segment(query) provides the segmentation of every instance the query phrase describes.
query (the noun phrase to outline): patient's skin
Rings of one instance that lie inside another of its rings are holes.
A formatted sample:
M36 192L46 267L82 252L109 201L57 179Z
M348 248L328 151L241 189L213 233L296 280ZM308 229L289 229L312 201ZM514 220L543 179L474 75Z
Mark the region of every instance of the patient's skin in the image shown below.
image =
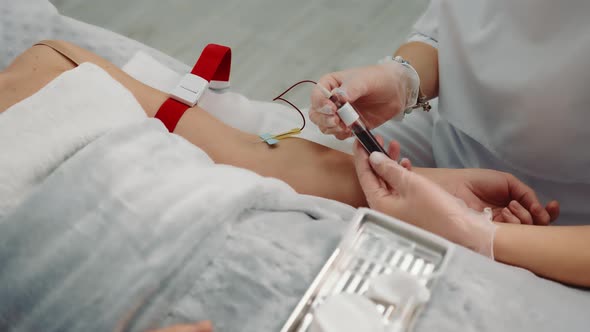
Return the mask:
M288 183L298 192L333 199L355 206L363 206L367 204L357 178L351 156L303 139L292 138L281 141L277 147L272 148L261 142L256 135L245 133L226 125L197 106L190 109L183 115L174 132L200 147L217 163L228 164L252 170L260 175L278 178ZM62 73L75 67L70 61L49 47L38 45L29 49L19 56L4 72L0 73L0 112L33 94ZM149 117L153 117L160 106L169 96L163 92L152 88L134 79L106 60L84 49L66 42L61 42L79 62L91 62L101 67L133 93Z

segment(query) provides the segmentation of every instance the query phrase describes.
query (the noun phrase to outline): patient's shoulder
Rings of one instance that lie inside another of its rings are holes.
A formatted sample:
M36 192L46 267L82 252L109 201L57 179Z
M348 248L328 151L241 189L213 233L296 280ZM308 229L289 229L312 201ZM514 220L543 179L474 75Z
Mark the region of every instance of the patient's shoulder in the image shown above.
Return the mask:
M47 84L50 81L65 71L74 68L73 64L56 51L46 46L34 46L21 53L0 75L0 112L6 109L21 100L31 95Z
M50 47L43 45L35 45L26 50L17 57L5 70L16 75L29 74L33 72L43 71L60 72L71 69L76 66L64 56Z

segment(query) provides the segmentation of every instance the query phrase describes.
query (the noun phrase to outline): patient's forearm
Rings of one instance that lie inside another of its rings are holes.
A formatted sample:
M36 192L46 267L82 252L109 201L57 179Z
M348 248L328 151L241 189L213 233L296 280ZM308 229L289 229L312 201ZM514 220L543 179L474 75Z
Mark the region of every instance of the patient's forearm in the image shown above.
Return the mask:
M278 178L288 183L300 193L334 199L355 206L365 206L366 201L357 179L351 156L305 140L295 138L283 140L276 147L272 148L261 142L257 136L240 131L223 123L198 107L190 109L183 115L174 132L202 149L216 162L246 168L265 176ZM148 115L153 117L162 103L166 100L167 95L134 79L106 60L88 51L65 42L82 61L89 61L101 67L133 93Z
M497 224L498 227L494 241L494 252L496 260L509 264L526 268L539 275L562 282L586 287L590 286L590 226L552 226L546 227L540 226L505 224Z
M279 178L289 184L300 193L324 197L340 201L355 206L364 206L366 201L358 182L351 156L302 139L293 138L282 140L275 147L271 147L261 141L257 136L236 130L222 123L208 113L201 109L196 108L188 111L179 123L175 132L202 148L215 162L233 165L252 170L264 176Z

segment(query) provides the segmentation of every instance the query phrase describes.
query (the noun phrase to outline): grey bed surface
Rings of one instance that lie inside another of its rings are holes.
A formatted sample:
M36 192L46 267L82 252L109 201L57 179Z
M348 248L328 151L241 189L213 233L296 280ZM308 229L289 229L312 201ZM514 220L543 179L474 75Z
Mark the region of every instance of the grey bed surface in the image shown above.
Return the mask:
M537 277L525 270L492 262L465 249L458 247L447 271L438 284L432 299L416 327L417 331L588 331L590 327L590 292L569 287ZM244 257L244 266L222 268L200 276L187 294L178 296L165 320L171 322L208 318L216 322L222 331L241 331L246 319L250 331L278 330L304 291L305 282L292 286L288 298L274 302L268 300L265 289L248 288L248 284L240 285L230 283L234 276L249 267L247 257L267 254L267 246L256 247L248 243L253 238L246 236L233 239L232 246L226 246L217 254L222 265L224 255L236 255L236 248L247 247L254 250ZM138 50L143 50L173 69L183 71L187 66L155 50L120 35L59 15L53 6L46 1L38 0L26 0L22 1L0 0L0 68L4 68L20 53L40 39L53 38L71 41L100 55L121 66ZM304 275L311 282L313 276L329 253L328 248L334 245L334 238L342 229L320 228L325 230L327 244L323 245L316 243L315 248L325 248L316 256L306 253L311 259ZM276 238L284 240L285 245L296 245L296 239L305 233L284 235L280 222L264 226L255 220L251 220L252 226L260 228L257 237L271 241ZM277 279L277 284L282 284L281 275L294 272L286 270L273 270L272 260L261 260L267 264L262 268ZM245 293L250 301L248 306L232 302L232 294ZM300 232L306 232L303 226L298 228Z

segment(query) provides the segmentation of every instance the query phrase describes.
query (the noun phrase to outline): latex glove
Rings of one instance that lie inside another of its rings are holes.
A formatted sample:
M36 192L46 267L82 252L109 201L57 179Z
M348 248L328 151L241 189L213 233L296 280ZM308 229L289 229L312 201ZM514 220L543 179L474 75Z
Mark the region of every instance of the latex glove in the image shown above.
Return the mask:
M357 143L354 150L355 164L358 177L370 207L374 209L415 225L491 258L493 258L493 242L496 226L491 220L491 216L471 210L464 202L450 194L437 184L420 175L405 168L381 153L373 152L369 158L363 148Z
M161 329L150 331L153 332L212 332L213 328L211 322L207 321L203 321L195 324L184 324L176 325Z
M317 82L329 91L340 94L345 101L351 102L362 117L366 125L370 128L375 128L404 111L407 107L415 105L417 100L420 82L416 72L395 61L391 61L381 64L358 68L327 74ZM352 135L351 131L345 126L336 113L336 107L321 91L317 85L312 92L311 101L311 108L309 113L311 121L315 123L323 133L333 135L340 139L345 139Z

